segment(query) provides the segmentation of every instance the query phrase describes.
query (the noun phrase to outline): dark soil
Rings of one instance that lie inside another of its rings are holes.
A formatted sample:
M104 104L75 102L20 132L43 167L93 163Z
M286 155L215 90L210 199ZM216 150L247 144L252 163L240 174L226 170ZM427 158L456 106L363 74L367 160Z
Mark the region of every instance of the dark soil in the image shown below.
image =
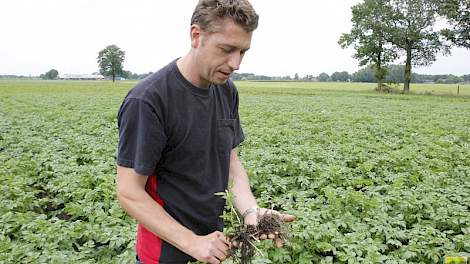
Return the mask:
M279 215L270 213L266 213L259 216L259 218L257 226L252 225L244 226L240 227L235 234L229 237L230 240L234 246L231 248L230 252L231 256L235 262L239 262L241 264L250 264L255 254L255 250L254 242L258 241L260 236L264 234L266 235L273 234L277 236L282 239L285 239L287 234L285 226L283 221Z

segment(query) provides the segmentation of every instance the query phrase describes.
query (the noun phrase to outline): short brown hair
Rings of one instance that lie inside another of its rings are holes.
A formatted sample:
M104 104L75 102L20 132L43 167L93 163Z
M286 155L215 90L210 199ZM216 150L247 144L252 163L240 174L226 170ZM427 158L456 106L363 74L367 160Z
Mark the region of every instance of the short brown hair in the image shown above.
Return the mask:
M227 17L232 19L237 24L241 26L248 32L254 31L258 25L258 15L248 0L200 0L197 5L193 13L191 20L191 25L196 24L200 26L203 31L214 32L214 22L220 21L222 19Z

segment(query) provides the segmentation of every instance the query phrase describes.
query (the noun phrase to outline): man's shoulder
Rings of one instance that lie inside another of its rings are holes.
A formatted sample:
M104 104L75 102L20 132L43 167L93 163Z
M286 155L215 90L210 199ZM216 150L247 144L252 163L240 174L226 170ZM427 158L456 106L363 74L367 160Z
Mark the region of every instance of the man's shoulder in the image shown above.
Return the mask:
M156 96L160 96L165 93L165 91L168 87L168 80L171 76L175 74L174 72L175 62L173 61L156 72L151 74L137 83L129 92L126 98L142 99L145 100L151 99Z

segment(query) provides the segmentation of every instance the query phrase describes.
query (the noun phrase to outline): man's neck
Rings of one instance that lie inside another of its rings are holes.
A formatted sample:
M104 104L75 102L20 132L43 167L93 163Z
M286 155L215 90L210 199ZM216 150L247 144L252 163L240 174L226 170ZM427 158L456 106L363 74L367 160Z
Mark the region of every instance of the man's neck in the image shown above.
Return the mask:
M194 59L191 55L191 53L188 53L188 54L184 56L177 60L177 66L179 70L185 79L195 86L203 89L207 89L209 87L209 83L202 82L197 70L197 66L195 62L194 63Z

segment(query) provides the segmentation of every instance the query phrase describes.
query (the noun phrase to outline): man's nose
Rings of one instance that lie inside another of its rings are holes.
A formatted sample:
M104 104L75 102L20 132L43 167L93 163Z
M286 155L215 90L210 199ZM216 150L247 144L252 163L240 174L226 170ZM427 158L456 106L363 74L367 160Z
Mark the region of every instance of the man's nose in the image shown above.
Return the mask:
M229 67L233 70L231 71L235 71L239 69L242 59L242 58L241 54L235 53L231 55L228 62Z

